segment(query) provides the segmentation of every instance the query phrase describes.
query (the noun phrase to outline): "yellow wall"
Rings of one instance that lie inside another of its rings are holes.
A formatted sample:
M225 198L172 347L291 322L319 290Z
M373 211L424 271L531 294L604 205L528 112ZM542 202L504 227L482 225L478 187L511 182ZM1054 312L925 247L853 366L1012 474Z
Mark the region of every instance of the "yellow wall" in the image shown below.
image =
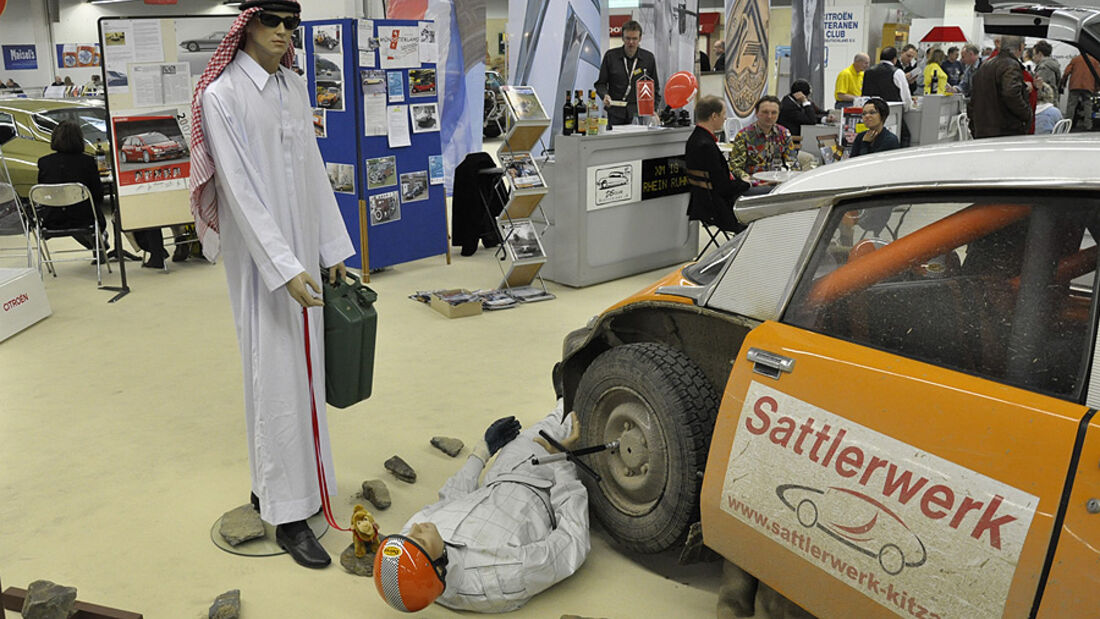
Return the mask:
M769 78L767 92L775 96L777 88L777 72L778 66L776 62L775 50L777 46L789 46L791 37L792 8L788 7L772 7L770 11L769 24Z

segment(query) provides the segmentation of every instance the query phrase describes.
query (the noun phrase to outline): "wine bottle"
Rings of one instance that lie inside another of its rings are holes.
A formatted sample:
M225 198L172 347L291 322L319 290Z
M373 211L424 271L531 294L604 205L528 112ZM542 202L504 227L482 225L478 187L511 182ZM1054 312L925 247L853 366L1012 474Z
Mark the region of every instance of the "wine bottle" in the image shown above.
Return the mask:
M586 135L587 131L587 107L583 99L583 90L575 90L576 99L574 105L576 120L576 132L581 135Z
M588 135L598 135L599 115L595 90L589 90L588 117Z
M576 119L574 113L574 109L570 97L570 92L566 89L565 98L565 102L562 109L563 115L563 135L569 136L574 132L576 124Z

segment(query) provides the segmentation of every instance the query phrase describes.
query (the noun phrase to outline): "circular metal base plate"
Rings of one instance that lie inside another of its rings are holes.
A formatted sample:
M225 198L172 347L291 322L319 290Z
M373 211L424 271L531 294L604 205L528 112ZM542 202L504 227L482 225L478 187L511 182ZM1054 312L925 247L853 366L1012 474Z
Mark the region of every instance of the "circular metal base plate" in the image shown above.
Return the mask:
M279 547L275 539L275 527L264 521L265 536L247 541L235 546L230 545L219 533L222 519L220 515L211 528L210 535L212 542L219 548L232 554L247 556L272 556L286 553L283 549ZM318 540L330 529L323 513L319 512L308 518L306 522Z

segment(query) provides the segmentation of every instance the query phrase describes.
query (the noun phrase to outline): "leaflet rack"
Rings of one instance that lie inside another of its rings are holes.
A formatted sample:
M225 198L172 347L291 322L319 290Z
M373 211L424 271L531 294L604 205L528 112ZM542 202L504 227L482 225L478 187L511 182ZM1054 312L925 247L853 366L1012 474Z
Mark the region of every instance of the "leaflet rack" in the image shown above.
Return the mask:
M537 144L551 123L533 88L529 86L503 86L508 126L504 133L504 145L499 154L500 164L504 172L495 190L506 197L505 206L495 221L502 241L499 249L503 279L500 287L509 289L532 285L537 278L544 294L549 295L539 272L548 259L539 237L550 225L540 204L549 189L530 151ZM541 231L536 228L536 221L530 218L537 209L543 225ZM509 265L505 270L504 261Z

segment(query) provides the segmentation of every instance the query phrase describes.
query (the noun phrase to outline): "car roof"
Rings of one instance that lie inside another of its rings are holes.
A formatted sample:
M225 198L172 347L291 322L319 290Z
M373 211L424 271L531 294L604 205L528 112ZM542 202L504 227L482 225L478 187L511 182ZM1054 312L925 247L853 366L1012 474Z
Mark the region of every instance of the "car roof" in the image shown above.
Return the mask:
M1100 157L1100 138L1087 134L1067 134L1055 136L1021 136L953 142L894 150L818 167L780 185L767 195L740 199L735 206L738 219L745 222L773 215L821 207L844 198L904 191L935 190L951 188L1019 188L1100 189L1100 182L1095 163Z

